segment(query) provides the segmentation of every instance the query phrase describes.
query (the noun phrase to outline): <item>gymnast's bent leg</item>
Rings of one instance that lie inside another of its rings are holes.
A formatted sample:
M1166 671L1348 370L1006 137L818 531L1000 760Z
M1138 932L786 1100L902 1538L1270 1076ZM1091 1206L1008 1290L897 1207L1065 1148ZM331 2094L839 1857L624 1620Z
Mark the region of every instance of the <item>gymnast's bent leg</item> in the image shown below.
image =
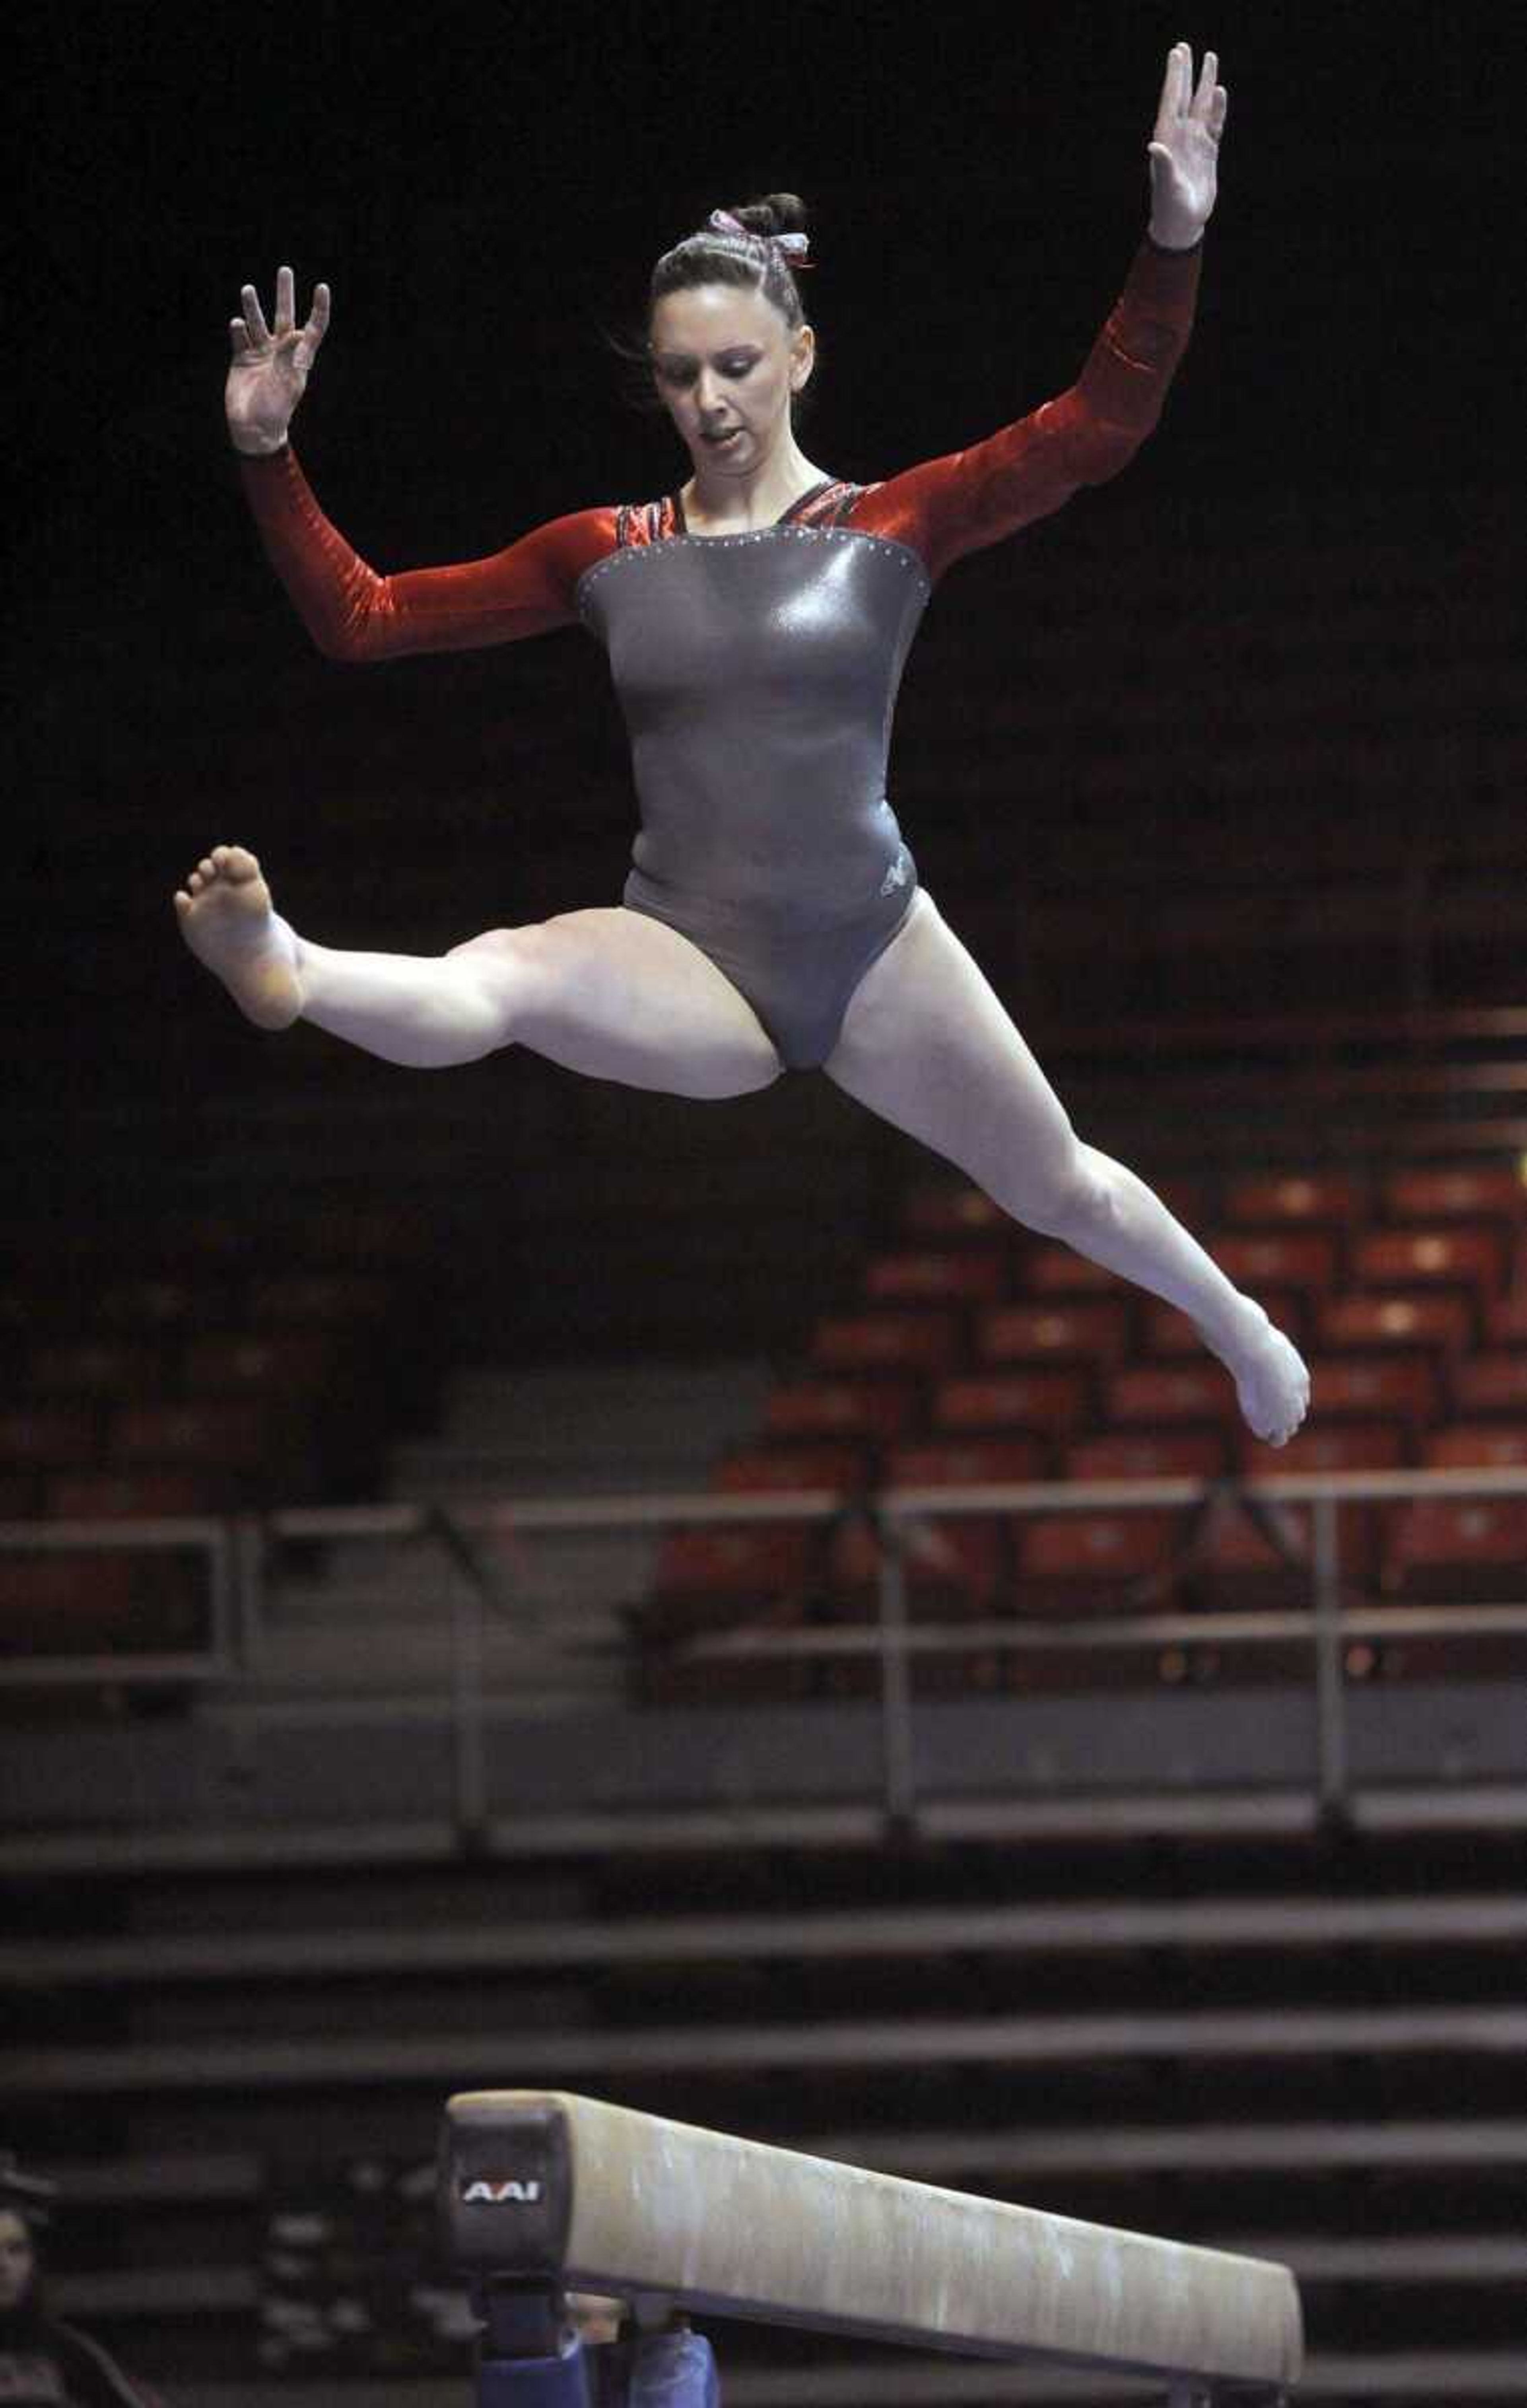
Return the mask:
M1243 1414L1257 1436L1281 1445L1299 1425L1308 1405L1308 1374L1298 1353L1252 1298L1241 1294L1136 1174L1080 1140L1034 1056L978 966L922 890L892 942L873 963L853 993L835 1047L822 1067L837 1084L888 1120L954 1161L1010 1215L1179 1307L1233 1375Z
M218 846L193 872L174 899L186 942L257 1025L275 1030L302 1018L388 1061L414 1068L440 1068L474 1061L516 1041L584 1075L700 1099L717 1099L764 1089L781 1072L778 1054L751 1007L715 965L679 932L624 907L572 912L533 926L490 932L435 957L332 950L301 939L275 910L256 857L238 846Z

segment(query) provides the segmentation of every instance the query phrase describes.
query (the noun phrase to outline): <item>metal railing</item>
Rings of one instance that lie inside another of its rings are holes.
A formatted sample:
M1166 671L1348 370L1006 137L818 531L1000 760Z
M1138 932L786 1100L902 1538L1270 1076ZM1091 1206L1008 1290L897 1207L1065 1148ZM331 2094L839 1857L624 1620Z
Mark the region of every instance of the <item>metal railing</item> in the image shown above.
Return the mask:
M449 1696L455 1817L463 1830L481 1829L488 1814L489 1635L494 1624L547 1635L545 1612L525 1605L513 1557L524 1542L570 1535L794 1526L832 1530L856 1522L874 1538L874 1616L865 1622L785 1628L748 1627L694 1637L670 1652L674 1660L861 1657L879 1664L880 1800L889 1816L906 1818L916 1809L914 1658L972 1650L1079 1656L1220 1644L1260 1648L1288 1641L1307 1647L1318 1805L1339 1810L1350 1792L1346 1651L1352 1642L1486 1635L1527 1638L1527 1562L1520 1569L1518 1600L1493 1604L1392 1602L1363 1593L1343 1573L1341 1508L1433 1498L1527 1500L1527 1468L1223 1477L889 1488L857 1497L821 1489L740 1495L698 1493L528 1499L452 1507L409 1505L289 1510L234 1519L0 1524L0 1555L182 1551L207 1565L207 1644L168 1654L21 1655L0 1660L0 1686L221 1684L256 1712L278 1551L284 1545L433 1540L451 1570ZM1249 1511L1263 1531L1276 1530L1277 1508L1309 1508L1310 1548L1286 1547L1286 1568L1308 1584L1306 1601L1273 1610L1121 1611L1070 1620L1023 1611L1021 1590L1008 1612L920 1623L911 1611L906 1553L920 1526L989 1515L1085 1514L1174 1511L1203 1517L1212 1508ZM418 1714L418 1696L395 1708Z

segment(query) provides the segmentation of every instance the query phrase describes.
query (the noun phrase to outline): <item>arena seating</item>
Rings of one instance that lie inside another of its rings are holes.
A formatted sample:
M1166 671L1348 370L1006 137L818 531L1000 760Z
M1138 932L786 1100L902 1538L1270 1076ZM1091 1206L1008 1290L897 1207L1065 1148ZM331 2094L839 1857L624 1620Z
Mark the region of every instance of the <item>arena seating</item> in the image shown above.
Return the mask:
M868 1257L859 1309L821 1317L772 1393L757 1447L717 1471L718 1486L828 1486L850 1502L878 1484L958 1489L1004 1480L1226 1479L1275 1473L1510 1466L1527 1462L1527 1327L1516 1344L1515 1299L1527 1272L1525 1188L1515 1166L1464 1163L1413 1168L1367 1180L1317 1173L1198 1183L1204 1241L1235 1281L1263 1295L1309 1351L1318 1413L1284 1450L1270 1450L1245 1431L1230 1383L1180 1314L1059 1246L997 1222L978 1192L949 1181L919 1186L900 1209L900 1243ZM1248 1610L1307 1602L1313 1526L1307 1505L1248 1512L1228 1495L1210 1511L964 1515L911 1525L904 1563L912 1621ZM694 1590L708 1587L708 1629L863 1618L873 1610L876 1540L862 1517L849 1534L692 1538L671 1541L641 1618L644 1696L698 1694L681 1674L684 1640L698 1627ZM1518 1602L1527 1554L1527 1509L1505 1499L1340 1505L1341 1573L1349 1598ZM940 1695L1004 1686L1277 1677L1299 1663L1296 1646L1216 1644L1102 1656L980 1645L920 1660L918 1685ZM1403 1677L1520 1663L1521 1642L1475 1636L1347 1651L1349 1678ZM763 1698L786 1686L778 1659L725 1664L729 1696ZM876 1675L864 1658L818 1664L815 1693L861 1692ZM790 1695L814 1693L806 1666Z

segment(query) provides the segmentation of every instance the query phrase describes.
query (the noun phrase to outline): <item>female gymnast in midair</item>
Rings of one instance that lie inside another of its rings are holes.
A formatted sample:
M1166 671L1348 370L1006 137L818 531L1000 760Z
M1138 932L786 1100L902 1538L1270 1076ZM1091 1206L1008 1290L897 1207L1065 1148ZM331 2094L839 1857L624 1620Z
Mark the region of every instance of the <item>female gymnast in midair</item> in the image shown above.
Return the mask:
M829 476L802 453L792 416L815 354L792 265L807 249L789 195L721 212L656 262L647 321L650 371L692 468L687 484L662 501L573 511L479 561L381 577L361 560L318 508L287 436L329 319L326 285L298 328L291 268L278 271L274 332L249 284L233 328L225 406L243 483L268 554L320 648L343 660L492 645L580 622L606 648L631 738L641 823L622 903L480 935L436 958L332 950L300 936L275 911L256 858L240 845L218 845L174 896L184 938L257 1025L278 1029L301 1017L387 1060L425 1068L472 1061L516 1041L582 1074L703 1099L763 1090L787 1068L821 1068L844 1090L954 1162L1011 1216L1180 1307L1233 1377L1245 1420L1259 1437L1281 1445L1305 1417L1309 1378L1299 1354L1133 1172L1082 1141L994 992L918 881L883 783L892 703L910 642L935 581L962 554L1002 538L1121 468L1155 423L1191 327L1228 98L1208 51L1195 82L1190 45L1169 51L1149 156L1150 221L1121 294L1074 387L978 444L863 487Z

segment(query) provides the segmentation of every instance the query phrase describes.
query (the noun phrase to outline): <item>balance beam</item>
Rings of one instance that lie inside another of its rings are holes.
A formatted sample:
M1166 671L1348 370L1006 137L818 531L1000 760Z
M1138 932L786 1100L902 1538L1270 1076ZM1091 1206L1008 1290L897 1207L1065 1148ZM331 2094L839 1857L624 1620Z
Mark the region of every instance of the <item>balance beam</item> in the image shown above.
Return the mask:
M1060 2363L1167 2378L1176 2399L1206 2390L1275 2401L1299 2378L1303 2332L1296 2284L1285 2267L1081 2222L805 2155L557 2091L464 2092L449 2100L441 2135L439 2198L443 2244L451 2264L477 2278L549 2285L690 2310L1006 2361Z

